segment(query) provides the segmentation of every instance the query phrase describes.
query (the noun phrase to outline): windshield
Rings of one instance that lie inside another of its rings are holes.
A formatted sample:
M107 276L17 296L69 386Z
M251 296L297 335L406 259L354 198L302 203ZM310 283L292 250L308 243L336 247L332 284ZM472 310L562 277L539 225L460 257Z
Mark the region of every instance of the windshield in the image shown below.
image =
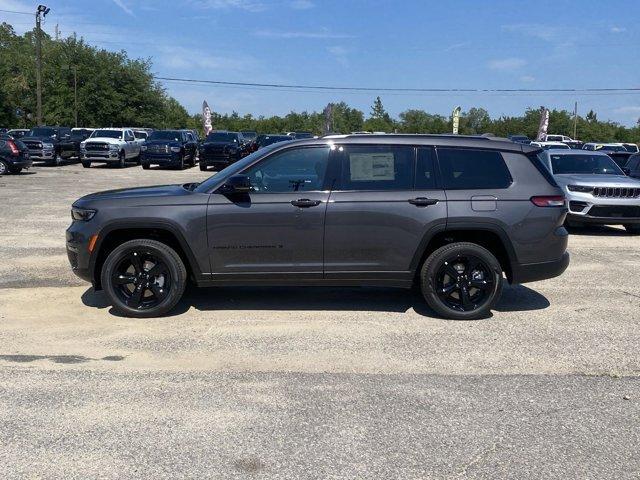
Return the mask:
M257 142L260 147L264 147L272 144L284 141L291 141L292 137L287 136L271 135L265 135L258 137Z
M636 154L639 150L637 145L633 144L625 144L624 147L627 151L632 152L636 152Z
M554 174L594 174L617 175L624 175L622 171L612 159L604 155L593 155L585 154L571 155L554 154L550 155L552 168Z
M51 137L55 135L56 134L56 130L52 128L32 128L26 136L31 137Z
M136 139L144 139L148 138L148 134L146 132L136 131L135 130L134 135Z
M226 142L228 143L233 142L237 142L237 137L235 133L227 132L214 132L209 134L206 138L206 142Z
M613 145L605 145L598 149L596 149L601 151L618 152L625 152L626 150L623 146Z
M257 133L253 131L243 131L240 133L242 133L246 140L251 141L257 138Z
M95 130L90 137L91 138L110 138L119 139L123 136L121 131L113 130Z
M279 147L279 145L275 144L274 145L261 149L249 155L227 167L203 182L195 189L196 192L205 193L210 191L217 185L229 177L241 171L256 160L269 153L273 150Z
M179 142L182 134L178 131L155 131L146 139L150 141L159 140L163 140L174 141Z

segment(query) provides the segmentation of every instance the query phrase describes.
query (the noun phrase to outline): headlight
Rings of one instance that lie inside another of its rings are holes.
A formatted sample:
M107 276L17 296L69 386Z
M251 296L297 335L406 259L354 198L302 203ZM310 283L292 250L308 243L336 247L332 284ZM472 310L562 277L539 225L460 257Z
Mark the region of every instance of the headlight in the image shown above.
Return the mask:
M145 151L147 150L147 146L142 145L141 147L141 151Z
M49 143L43 143L42 145L43 149L48 150L52 150L54 148L53 144Z
M588 186L574 185L568 185L567 187L569 191L587 193L589 193L593 191L593 187Z
M176 152L177 153L181 151L181 147L172 147L170 148L172 152Z
M119 145L109 145L109 150L114 151L115 151L119 150Z
M96 210L87 209L72 207L71 214L73 220L78 221L88 221L92 219L96 214Z

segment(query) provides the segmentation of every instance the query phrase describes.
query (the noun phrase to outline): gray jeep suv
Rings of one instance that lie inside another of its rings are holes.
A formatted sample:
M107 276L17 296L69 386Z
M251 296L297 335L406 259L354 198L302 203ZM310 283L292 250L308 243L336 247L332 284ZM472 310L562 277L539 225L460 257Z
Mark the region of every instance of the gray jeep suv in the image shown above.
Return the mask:
M568 267L567 232L563 226L567 211L565 198L538 156L540 149L496 138L428 135L344 135L273 144L242 159L202 183L116 190L88 195L72 204L73 221L66 234L68 256L75 274L104 290L117 311L140 318L160 315L172 309L181 297L188 279L199 286L250 285L380 286L409 288L418 283L429 306L440 316L456 319L471 319L486 316L500 297L504 277L513 284L555 277Z

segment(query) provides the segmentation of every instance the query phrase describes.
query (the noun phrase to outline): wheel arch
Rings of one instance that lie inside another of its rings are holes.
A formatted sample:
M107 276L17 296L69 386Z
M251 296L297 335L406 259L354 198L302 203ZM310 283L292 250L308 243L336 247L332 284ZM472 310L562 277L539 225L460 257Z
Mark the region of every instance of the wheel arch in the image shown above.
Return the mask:
M101 271L105 261L111 251L119 245L127 241L137 239L150 239L159 241L174 249L184 262L189 278L197 281L202 274L192 250L179 228L167 222L159 221L155 222L146 222L116 223L108 225L100 231L91 263L91 267L93 284L96 289L101 289Z
M416 278L419 274L420 267L428 256L439 248L450 243L461 242L468 242L477 244L489 250L498 260L510 283L513 278L513 270L512 266L516 261L515 251L512 244L505 231L498 226L487 224L480 225L476 224L461 224L433 229L425 235L411 262L411 270Z

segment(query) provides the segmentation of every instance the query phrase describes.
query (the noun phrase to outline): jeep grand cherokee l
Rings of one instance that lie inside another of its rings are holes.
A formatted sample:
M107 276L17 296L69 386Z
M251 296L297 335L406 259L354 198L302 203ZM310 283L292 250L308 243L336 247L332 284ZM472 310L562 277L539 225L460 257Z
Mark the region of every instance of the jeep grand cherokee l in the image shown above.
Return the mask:
M411 287L417 282L429 306L440 316L457 319L485 317L500 297L504 277L514 284L559 276L568 265L565 197L536 154L542 150L496 138L428 135L346 135L276 143L242 159L202 183L115 190L87 195L72 205L72 223L66 233L68 257L75 274L104 290L117 311L136 317L158 316L170 310L179 300L189 279L199 286L238 285L306 285Z

